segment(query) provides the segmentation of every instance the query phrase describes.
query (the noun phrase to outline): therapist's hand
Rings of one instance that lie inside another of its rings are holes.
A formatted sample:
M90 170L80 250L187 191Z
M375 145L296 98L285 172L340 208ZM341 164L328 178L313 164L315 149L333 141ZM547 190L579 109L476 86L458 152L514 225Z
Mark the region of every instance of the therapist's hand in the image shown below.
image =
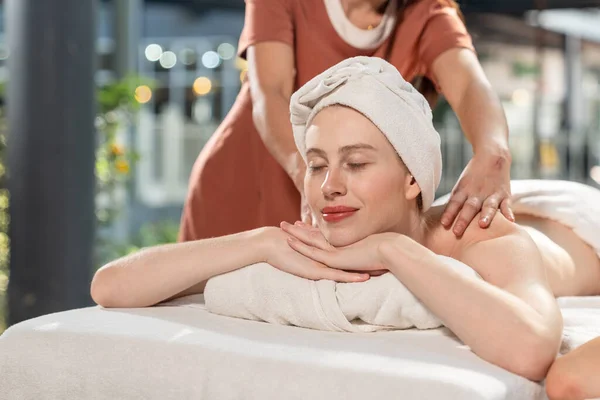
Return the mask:
M481 212L478 223L481 228L488 228L499 208L505 217L511 221L515 221L510 202L510 167L511 161L509 156L500 156L489 153L481 153L474 155L465 168L453 190L450 198L441 219L442 224L449 229L454 222L453 233L457 236L461 236L477 214Z

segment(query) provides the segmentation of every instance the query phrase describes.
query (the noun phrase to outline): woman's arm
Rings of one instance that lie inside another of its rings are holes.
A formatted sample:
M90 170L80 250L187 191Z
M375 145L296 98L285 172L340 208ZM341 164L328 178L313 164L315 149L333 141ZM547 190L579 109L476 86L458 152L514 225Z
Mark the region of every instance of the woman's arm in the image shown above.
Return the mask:
M456 48L445 52L436 58L432 65L432 71L445 97L458 117L467 140L471 143L474 155L457 184L442 219L445 226L449 226L458 215L454 229L454 233L460 236L478 212L482 211L479 221L481 227L488 227L495 215L496 211L499 207L506 218L513 219L508 198L510 194L510 168L512 160L508 140L508 128L505 114L499 99L485 75L476 55L470 49Z
M299 253L334 268L354 271L388 269L449 328L480 357L515 373L533 380L543 379L558 350L562 334L562 317L547 282L540 255L532 240L516 226L499 216L490 230L482 231L472 224L462 239L451 244L457 253L456 258L470 266L482 276L483 280L461 274L441 260L435 253L407 236L389 232L372 235L351 245L339 248L332 247L317 229L302 225L282 224L282 229L291 235L290 246Z
M600 338L596 338L572 351L566 355L556 360L549 371L546 381L546 391L550 400L580 400L596 398L600 397L600 357Z
M485 280L465 276L453 270L426 248L404 236L383 243L379 249L385 264L391 272L479 356L490 362L529 379L538 381L543 379L557 352L562 333L562 318L556 302L546 282L540 255L530 239L520 234L516 233L507 236L475 243L467 247L460 256L461 261L475 269Z
M151 306L167 299L203 292L206 282L209 278L247 266L264 260L265 246L265 228L262 228L228 236L197 241L164 245L148 248L109 263L96 272L91 285L91 296L97 304L106 307L133 308Z
M226 273L260 262L266 262L282 271L308 279L316 280L325 279L341 282L361 282L369 279L369 275L364 273L347 272L329 268L292 250L287 244L288 236L283 230L275 227L266 227L227 236L182 243L163 245L145 249L112 262L97 271L92 281L91 294L94 301L103 307L128 308L147 307L169 299L203 292L208 279Z

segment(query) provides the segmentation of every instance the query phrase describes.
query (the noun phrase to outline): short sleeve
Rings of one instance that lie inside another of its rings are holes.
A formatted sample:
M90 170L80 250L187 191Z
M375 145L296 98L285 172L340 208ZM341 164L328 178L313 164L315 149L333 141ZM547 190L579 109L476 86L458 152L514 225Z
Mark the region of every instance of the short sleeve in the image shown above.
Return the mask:
M245 0L246 5L245 10L245 20L238 47L238 55L245 59L248 47L257 43L267 41L276 41L285 43L293 46L294 42L293 13L291 0Z
M466 48L475 51L471 37L457 10L448 2L437 0L429 7L427 19L418 44L418 52L419 60L427 77L432 78L432 74L431 67L437 57L446 51L453 48Z

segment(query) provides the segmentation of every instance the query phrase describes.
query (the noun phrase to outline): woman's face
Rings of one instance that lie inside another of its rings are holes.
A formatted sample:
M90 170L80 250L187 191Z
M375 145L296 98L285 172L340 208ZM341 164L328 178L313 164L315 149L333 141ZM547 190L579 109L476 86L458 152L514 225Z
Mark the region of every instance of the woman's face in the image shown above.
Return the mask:
M313 217L321 231L330 243L337 247L351 244L364 238L371 234L391 231L402 233L410 228L407 213L411 202L415 200L420 191L388 140L370 120L355 110L340 106L332 106L324 109L316 115L306 132L306 147L307 171L305 179L305 192Z

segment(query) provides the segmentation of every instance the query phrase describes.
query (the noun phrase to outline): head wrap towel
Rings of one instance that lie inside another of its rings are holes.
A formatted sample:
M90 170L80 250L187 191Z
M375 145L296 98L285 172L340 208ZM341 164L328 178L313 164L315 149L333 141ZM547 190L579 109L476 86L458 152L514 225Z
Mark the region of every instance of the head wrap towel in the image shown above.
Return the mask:
M432 204L441 176L442 165L439 135L433 126L431 110L426 100L410 83L406 82L397 69L383 59L363 56L346 59L312 79L292 95L290 109L294 138L300 154L305 157L305 138L306 130L317 113L325 107L333 105L343 105L358 111L370 120L387 138L399 155L421 188L423 203L423 210L427 210Z

